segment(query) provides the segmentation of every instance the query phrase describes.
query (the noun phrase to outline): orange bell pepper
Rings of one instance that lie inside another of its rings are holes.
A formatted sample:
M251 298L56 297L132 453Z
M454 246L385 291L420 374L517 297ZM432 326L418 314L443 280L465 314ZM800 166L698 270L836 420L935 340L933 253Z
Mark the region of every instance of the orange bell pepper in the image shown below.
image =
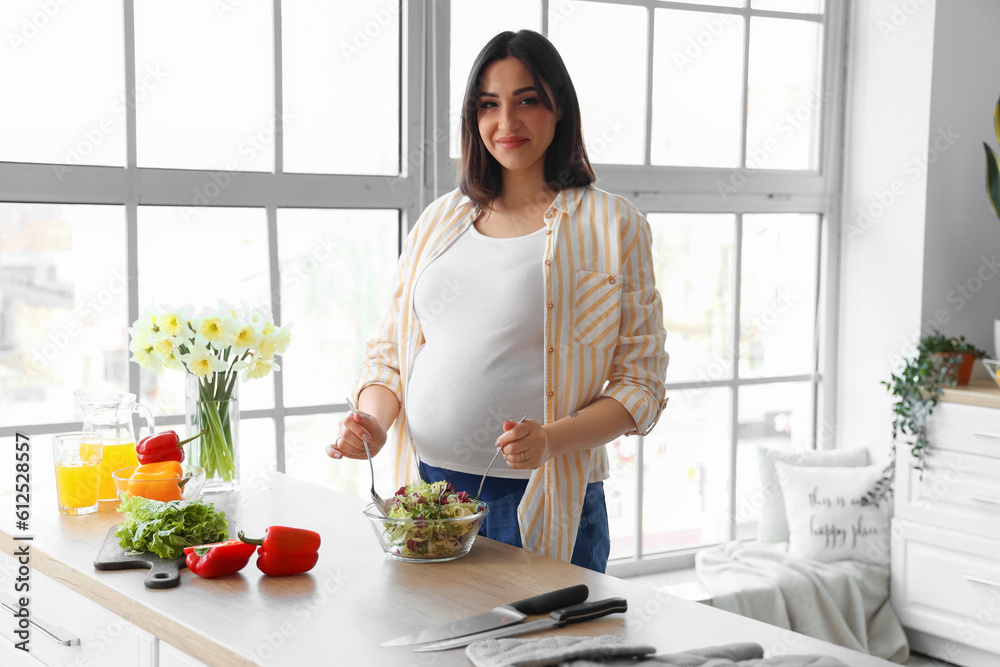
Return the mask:
M182 500L179 481L183 476L183 471L180 462L171 460L137 466L129 478L127 493L149 499L163 501Z

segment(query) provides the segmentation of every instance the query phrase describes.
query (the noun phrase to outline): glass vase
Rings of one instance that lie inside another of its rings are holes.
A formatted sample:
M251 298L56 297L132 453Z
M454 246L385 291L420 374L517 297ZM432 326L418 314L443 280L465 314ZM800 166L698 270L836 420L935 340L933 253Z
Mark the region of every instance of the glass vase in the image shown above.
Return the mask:
M240 471L238 380L227 384L221 372L207 378L200 378L192 374L187 374L185 420L188 438L204 430L203 436L184 446L186 453L185 462L205 468L206 472L205 493L237 491L239 487Z

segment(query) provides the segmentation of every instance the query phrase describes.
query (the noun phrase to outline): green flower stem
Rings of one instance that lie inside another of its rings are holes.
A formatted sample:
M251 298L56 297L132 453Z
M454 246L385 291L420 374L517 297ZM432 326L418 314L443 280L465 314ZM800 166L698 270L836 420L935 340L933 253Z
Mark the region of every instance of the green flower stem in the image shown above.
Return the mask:
M233 480L235 473L235 466L232 436L232 427L229 416L231 387L227 392L225 374L219 373L213 375L210 381L199 382L199 413L201 417L202 427L206 432L201 439L199 447L201 465L205 468L207 478L217 477L228 482Z

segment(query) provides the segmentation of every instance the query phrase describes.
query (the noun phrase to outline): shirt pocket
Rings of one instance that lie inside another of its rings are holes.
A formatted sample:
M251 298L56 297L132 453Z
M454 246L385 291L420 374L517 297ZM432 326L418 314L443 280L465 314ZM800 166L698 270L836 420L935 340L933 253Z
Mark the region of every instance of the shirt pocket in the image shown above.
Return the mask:
M622 276L580 270L576 270L574 292L574 334L577 342L584 345L600 348L612 346L617 342L621 317Z

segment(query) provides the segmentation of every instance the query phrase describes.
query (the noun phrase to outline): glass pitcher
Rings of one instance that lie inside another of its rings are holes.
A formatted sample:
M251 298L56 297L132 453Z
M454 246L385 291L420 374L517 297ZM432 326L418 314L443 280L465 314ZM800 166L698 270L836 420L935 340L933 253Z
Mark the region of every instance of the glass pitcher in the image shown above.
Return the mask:
M138 465L136 450L136 436L132 423L132 414L136 413L146 421L150 433L154 433L155 425L151 410L146 406L137 402L135 394L129 393L105 393L82 389L75 392L83 417L83 430L97 432L103 436L104 448L99 474L99 501L118 500L111 472L119 469Z

